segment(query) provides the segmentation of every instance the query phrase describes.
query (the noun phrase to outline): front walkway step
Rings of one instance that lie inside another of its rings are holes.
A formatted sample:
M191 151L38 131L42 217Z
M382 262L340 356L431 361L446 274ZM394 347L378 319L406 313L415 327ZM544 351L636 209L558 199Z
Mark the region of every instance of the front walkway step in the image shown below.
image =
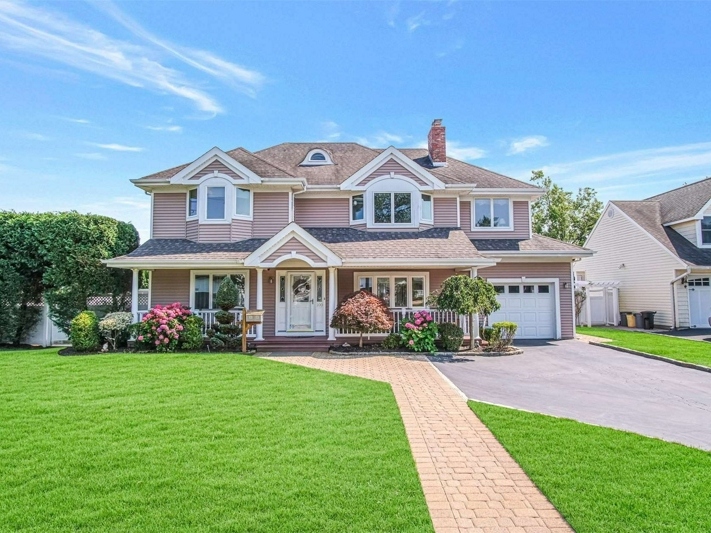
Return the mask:
M571 528L468 406L465 399L443 378L425 357L366 356L362 357L337 357L327 354L314 354L310 356L270 356L271 359L390 383L400 410L435 529L439 533L489 532L525 533L544 532L572 532Z

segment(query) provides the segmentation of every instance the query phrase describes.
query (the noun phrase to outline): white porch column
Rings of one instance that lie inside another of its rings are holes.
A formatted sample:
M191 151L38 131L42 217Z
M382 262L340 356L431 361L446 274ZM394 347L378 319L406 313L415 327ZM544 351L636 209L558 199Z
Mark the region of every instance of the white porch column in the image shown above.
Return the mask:
M256 304L257 310L263 310L263 268L256 268L257 274L257 281ZM260 341L264 340L263 335L263 325L259 323L256 327L256 332L257 336L255 340Z
M132 269L132 279L131 302L131 312L134 318L134 321L138 322L138 302L139 280L139 269Z
M479 333L479 317L478 313L474 315L474 325L476 329L476 334L475 339L479 340L481 339ZM473 266L470 270L470 277L472 278L476 278L477 276L477 268ZM472 332L469 332L471 339Z
M330 326L333 315L336 309L337 295L336 272L336 267L329 267L329 291L328 314L328 319L329 333L328 340L332 341L336 341L336 330Z

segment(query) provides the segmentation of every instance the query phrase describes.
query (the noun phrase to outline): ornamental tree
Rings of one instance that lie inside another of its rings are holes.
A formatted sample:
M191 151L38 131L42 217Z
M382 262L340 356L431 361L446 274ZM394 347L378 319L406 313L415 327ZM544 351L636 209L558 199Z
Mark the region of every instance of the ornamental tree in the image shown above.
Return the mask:
M475 348L475 333L474 320L474 314L488 316L501 308L496 296L496 291L492 284L481 278L472 278L466 275L455 275L446 279L443 283L440 291L430 297L429 303L440 309L451 311L461 314L468 315L469 321L470 343L470 350Z
M382 299L365 290L361 290L347 295L336 310L331 321L330 327L340 329L354 330L359 333L359 347L363 347L363 333L377 333L389 331L393 326L393 321L388 307Z

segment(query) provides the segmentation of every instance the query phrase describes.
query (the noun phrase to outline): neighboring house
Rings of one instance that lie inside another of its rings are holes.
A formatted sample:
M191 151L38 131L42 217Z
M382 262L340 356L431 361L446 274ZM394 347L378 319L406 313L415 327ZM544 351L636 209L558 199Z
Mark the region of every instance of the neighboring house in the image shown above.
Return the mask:
M608 203L585 245L596 252L593 257L586 258L576 265L576 275L590 281L619 281L619 303L621 311L657 311L654 323L667 327L708 327L711 314L711 177L641 201L613 201Z
M426 308L427 296L453 274L479 275L495 283L503 308L490 319L517 321L521 338L573 338L572 262L593 252L531 233L530 203L545 192L531 185L446 156L445 127L436 119L428 135L428 149L372 149L353 143L284 143L252 153L241 147L227 152L214 148L192 162L132 181L151 196L151 239L129 255L106 261L110 267L133 269L136 287L139 270L151 270L149 304L185 303L212 324L216 289L223 276L232 275L243 295L242 306L265 310L264 323L250 332L256 341L268 344L322 342L348 337L348 333L329 329L330 318L343 296L364 287L387 301L397 321L412 310ZM439 311L436 318L467 324L464 319ZM132 307L138 315L138 301Z

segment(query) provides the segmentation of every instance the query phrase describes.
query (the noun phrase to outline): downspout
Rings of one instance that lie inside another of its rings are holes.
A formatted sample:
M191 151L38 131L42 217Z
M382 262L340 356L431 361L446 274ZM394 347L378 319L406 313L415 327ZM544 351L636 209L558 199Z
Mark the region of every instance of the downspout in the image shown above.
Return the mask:
M682 274L673 279L670 283L672 299L673 330L678 330L677 324L676 301L675 284L680 280L690 275L691 271L691 267L687 266L685 273Z

